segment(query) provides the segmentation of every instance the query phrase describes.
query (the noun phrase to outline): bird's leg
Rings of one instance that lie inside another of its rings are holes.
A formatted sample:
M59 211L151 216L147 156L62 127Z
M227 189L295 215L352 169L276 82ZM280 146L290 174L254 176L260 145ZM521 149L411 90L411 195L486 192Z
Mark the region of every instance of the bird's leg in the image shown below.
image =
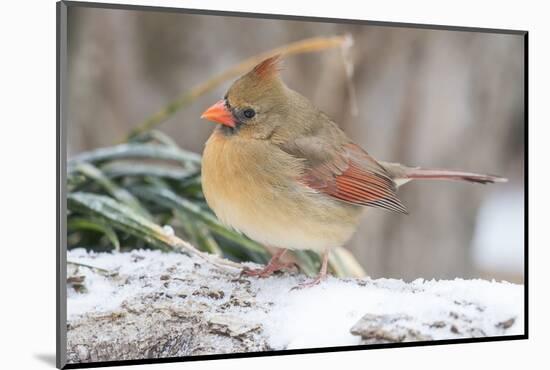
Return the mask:
M242 274L249 276L267 277L271 275L275 272L291 266L295 264L291 263L285 263L280 260L287 251L287 249L279 249L272 257L268 263L264 268L258 269L250 269L245 267L242 272Z
M311 281L307 281L296 286L291 289L292 290L307 288L312 287L317 285L326 278L327 274L328 261L329 255L329 251L328 249L323 252L321 269L317 277Z

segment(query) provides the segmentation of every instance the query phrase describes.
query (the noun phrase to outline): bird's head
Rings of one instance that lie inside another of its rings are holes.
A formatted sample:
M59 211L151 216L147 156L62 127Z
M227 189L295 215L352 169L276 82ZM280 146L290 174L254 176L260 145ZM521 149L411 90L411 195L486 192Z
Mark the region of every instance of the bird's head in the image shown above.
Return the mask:
M279 75L280 67L280 56L275 56L264 60L257 65L249 72L241 77L232 84L223 99L214 104L203 113L201 118L220 124L225 132L234 133L245 127L252 130L266 129L275 122L281 121L274 118L285 114L288 109L288 90Z

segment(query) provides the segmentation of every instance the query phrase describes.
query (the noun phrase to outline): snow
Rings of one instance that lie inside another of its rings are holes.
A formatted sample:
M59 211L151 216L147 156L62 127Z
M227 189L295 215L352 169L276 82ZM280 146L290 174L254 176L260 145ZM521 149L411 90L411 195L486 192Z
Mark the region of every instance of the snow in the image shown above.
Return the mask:
M174 236L175 234L175 232L173 228L169 225L164 225L162 228L166 235L170 236Z
M476 311L476 305L468 305L456 314L477 317L479 327L488 335L500 335L496 329L494 323L505 321L511 317L518 317L510 334L521 334L523 329L523 287L515 284L490 282L479 280L427 281L420 279L408 284L402 281L390 279L364 280L375 284L362 287L353 282L343 282L335 278L330 278L326 283L308 290L288 292L285 282L270 280L260 281L258 285L263 299L276 301L275 307L262 321L272 346L279 349L285 348L290 349L313 347L352 345L359 344L360 338L351 334L349 330L365 313L384 315L403 314L422 319L418 323L425 322L431 323L448 320L450 311L456 311L455 301L464 301L473 302L485 309L482 315ZM435 328L429 331L433 339L449 339L448 332Z
M261 323L264 335L272 349L288 349L361 344L361 337L351 334L350 330L365 314L384 315L404 315L415 319L405 323L412 329L419 330L435 339L457 338L472 335L471 327L488 336L522 334L524 323L523 301L524 286L503 282L458 279L445 281L419 279L409 283L392 279L339 279L332 277L318 286L301 290L289 290L305 279L302 275L279 275L264 279L248 278L251 297L238 298L254 300L257 309L251 309L246 305L225 305L237 292L236 283L226 278L203 261L180 254L141 250L128 253L89 253L81 249L68 251L68 260L119 273L114 278L90 269L79 266L76 272L70 264L68 274L84 275L86 292L78 293L68 285L68 322L88 313L108 312L118 309L126 302L136 296L163 292L175 305L192 303L212 307L210 314L213 320L222 314L251 323ZM433 324L441 321L450 322L457 328L456 333ZM513 318L513 324L505 330L499 324ZM182 291L194 291L192 295L185 293L186 301L179 297ZM194 279L176 278L191 273ZM175 277L166 285L167 273Z
M124 301L139 294L153 293L161 290L161 283L160 276L167 266L173 265L174 259L183 264L182 268L192 269L193 261L182 255L174 253L163 253L159 251L144 250L133 253L101 253L87 252L83 249L79 248L68 252L67 257L69 261L85 264L115 272L122 276L128 276L133 277L130 281L124 282L99 274L88 268L78 268L78 275L85 275L85 285L88 293L79 293L72 289L67 289L67 317L69 321L74 318L87 312L105 312L119 308ZM158 279L147 279L147 284L140 284L140 275ZM68 277L74 266L68 265ZM158 284L150 284L149 281L158 281Z

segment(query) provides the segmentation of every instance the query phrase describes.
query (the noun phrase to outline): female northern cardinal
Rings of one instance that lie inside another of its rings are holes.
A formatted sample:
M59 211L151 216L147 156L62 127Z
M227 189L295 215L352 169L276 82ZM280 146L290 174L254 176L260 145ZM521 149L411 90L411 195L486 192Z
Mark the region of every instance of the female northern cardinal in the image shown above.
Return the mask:
M364 206L376 207L407 214L406 208L396 196L396 188L413 179L461 180L485 184L507 181L500 177L459 171L419 168L378 161L351 140L327 115L315 108L308 99L287 87L279 77L278 56L266 59L233 83L224 98L206 110L201 117L220 124L213 132L206 144L202 162L202 183L206 201L220 220L263 244L281 248L263 269L243 271L249 275L265 277L285 266L280 259L287 249L309 249L323 253L322 265L318 278L299 287L316 285L326 276L329 248L343 245L352 235L357 227L359 215Z

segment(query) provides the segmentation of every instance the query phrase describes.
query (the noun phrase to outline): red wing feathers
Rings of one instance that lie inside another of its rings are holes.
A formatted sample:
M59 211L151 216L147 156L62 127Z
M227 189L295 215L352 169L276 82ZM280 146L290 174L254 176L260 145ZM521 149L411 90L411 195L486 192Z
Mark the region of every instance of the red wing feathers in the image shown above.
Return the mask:
M382 208L401 213L407 213L406 208L396 196L396 185L383 167L358 146L354 144L347 144L339 157L334 160L320 164L308 170L303 179L307 185L316 190L340 200L354 204Z

